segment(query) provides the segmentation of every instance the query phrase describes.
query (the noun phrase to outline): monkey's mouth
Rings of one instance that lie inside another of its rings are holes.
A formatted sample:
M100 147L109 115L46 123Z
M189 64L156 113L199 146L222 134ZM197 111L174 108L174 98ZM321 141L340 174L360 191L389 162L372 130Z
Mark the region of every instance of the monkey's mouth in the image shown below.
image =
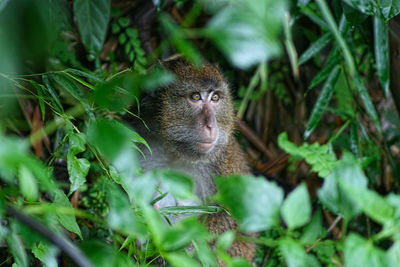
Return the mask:
M215 145L214 142L196 142L196 145L198 149L202 152L209 152L214 146Z

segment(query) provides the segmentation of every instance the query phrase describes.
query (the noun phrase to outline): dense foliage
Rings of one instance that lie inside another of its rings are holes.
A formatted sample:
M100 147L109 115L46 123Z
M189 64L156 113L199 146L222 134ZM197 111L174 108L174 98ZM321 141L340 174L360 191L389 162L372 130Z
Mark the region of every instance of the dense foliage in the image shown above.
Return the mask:
M257 243L256 266L400 266L400 197L399 193L400 121L398 116L400 76L396 61L400 48L400 24L395 16L400 13L400 1L322 0L261 0L181 1L76 0L0 1L0 228L1 264L19 266L36 265L124 266L167 264L174 266L216 266L219 260L229 266L251 266L245 260L231 257L226 252L235 238ZM140 119L140 106L136 104L141 95L173 81L174 76L159 68L149 68L159 60L176 52L197 65L204 61L217 62L232 84L236 97L238 137L256 176L215 177L218 193L211 201L221 206L153 208L155 191L161 191L157 186L161 180L167 191L180 199L195 199L191 177L169 170L156 170L144 174L138 163L144 149L151 149L127 122ZM237 221L242 232L260 234L247 236L230 231L219 236L211 235L199 220L201 214L219 212L225 208ZM166 215L182 217L176 224L169 225Z

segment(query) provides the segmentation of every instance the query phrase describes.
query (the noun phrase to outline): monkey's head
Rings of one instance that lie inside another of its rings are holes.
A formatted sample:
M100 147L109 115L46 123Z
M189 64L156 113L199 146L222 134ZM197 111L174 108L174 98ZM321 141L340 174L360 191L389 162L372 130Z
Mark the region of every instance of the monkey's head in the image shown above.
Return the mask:
M173 84L159 91L158 95L160 104L159 111L160 134L170 149L190 160L211 160L222 151L229 141L234 125L234 114L230 91L227 83L219 70L213 65L206 63L199 67L194 66L181 59L163 62L163 65L177 76Z

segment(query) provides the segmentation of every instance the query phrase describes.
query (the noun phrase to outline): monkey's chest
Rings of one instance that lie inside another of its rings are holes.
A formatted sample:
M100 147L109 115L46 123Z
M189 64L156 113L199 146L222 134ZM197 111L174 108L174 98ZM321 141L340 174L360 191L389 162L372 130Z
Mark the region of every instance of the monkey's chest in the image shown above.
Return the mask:
M142 167L144 172L155 169L167 169L181 172L189 176L193 180L195 188L195 193L200 200L204 202L208 196L210 196L216 193L215 187L213 179L214 175L214 172L210 165L202 162L199 163L187 162L180 160L171 160L170 158L166 157L164 153L157 153L160 151L154 151L151 155L147 155L145 160L142 161Z

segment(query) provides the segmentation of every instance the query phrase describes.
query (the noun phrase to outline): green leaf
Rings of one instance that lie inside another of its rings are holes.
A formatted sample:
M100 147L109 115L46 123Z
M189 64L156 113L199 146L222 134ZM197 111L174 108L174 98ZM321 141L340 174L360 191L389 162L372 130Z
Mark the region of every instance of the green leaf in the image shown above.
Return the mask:
M222 6L209 22L207 25L207 34L217 46L228 58L235 66L243 68L248 68L266 61L271 58L280 54L281 50L279 38L282 30L282 19L286 10L286 1L260 0L250 1L242 0L231 2L225 2Z
M161 24L170 37L169 38L170 42L174 45L177 50L183 54L185 58L192 62L196 65L201 65L202 59L199 53L195 47L187 40L181 28L180 28L173 22L169 16L162 14L160 17Z
M18 267L19 266L24 267L28 267L28 257L26 252L25 247L21 239L18 234L14 231L12 231L7 240L11 252Z
M80 87L77 86L73 81L66 77L59 74L51 74L50 77L52 79L58 83L61 87L61 88L65 90L81 103L85 103L86 101L84 97L84 94Z
M132 39L137 39L138 37L138 30L133 28L130 28L126 29L126 33L128 37L129 36Z
M58 252L59 254L58 248L52 245L42 242L37 242L32 248L32 252L36 258L40 260L45 266L58 266L57 258Z
M112 33L115 34L119 33L121 29L121 28L117 23L113 23L111 27Z
M43 86L38 84L38 83L32 80L29 80L29 81L35 88L37 92L38 96L37 98L39 102L39 106L41 111L41 118L43 122L45 119L45 107L43 97L43 93L42 88Z
M355 72L355 69L354 60L350 51L343 37L340 32L332 15L325 1L326 0L316 0L316 1L323 16L325 20L329 26L329 28L336 41L338 45L341 49L343 53L343 56L349 71L350 75L353 76Z
M162 215L167 215L176 214L174 215L183 214L199 215L204 214L211 214L220 212L224 211L221 207L217 206L168 206L170 207L165 207L159 210Z
M66 72L71 74L79 76L84 77L97 83L100 83L105 82L104 80L88 72L83 71L75 69L69 68L70 69L66 69Z
M57 110L58 112L62 112L64 111L58 95L52 85L48 77L48 75L42 75L42 79L44 84L45 84L45 87L52 97L50 99L53 104L53 105Z
M377 4L373 1L363 0L344 0L345 2L354 8L359 10L361 12L370 15L378 15L378 11L377 13L378 8Z
M206 228L198 221L196 217L190 217L180 221L172 226L172 227L168 229L163 237L162 244L162 249L169 251L173 251L183 247L189 244L194 240L204 240L209 239L210 235Z
M90 163L87 159L83 158L78 159L77 157L73 156L69 153L67 156L67 167L69 175L69 179L71 183L71 185L69 193L70 194L76 190L86 182L86 177L89 171Z
M305 227L302 235L301 236L300 240L303 244L306 243L311 244L309 243L315 242L318 238L322 237L326 234L327 230L323 227L322 222L322 216L321 209L318 209L315 213L310 223Z
M197 254L198 257L202 265L203 266L207 266L216 267L217 265L217 261L215 256L213 252L210 248L210 247L206 241L195 241L197 242L193 242L193 244L196 250Z
M321 71L317 73L313 79L310 83L309 88L310 89L314 87L319 84L330 76L332 72L332 70L340 65L340 59L336 50L333 50L329 56L325 65Z
M390 71L389 66L390 62L389 57L389 42L388 40L389 36L388 29L388 25L381 19L377 17L374 17L374 50L376 66L379 79L381 86L386 97L389 93Z
M143 224L139 220L133 212L132 208L126 195L113 183L109 183L108 188L108 196L110 211L107 218L108 225L113 229L125 234L129 235L138 236L143 236L146 232Z
M337 82L340 74L340 66L335 66L329 76L323 87L321 92L314 106L310 116L308 124L306 130L304 134L304 138L307 139L318 124L321 118L329 103L334 91Z
M174 253L169 253L165 255L165 257L172 266L180 267L185 266L201 267L200 266L200 265L196 260L185 254L180 252L176 252Z
M346 237L344 244L344 260L347 266L356 266L354 267L363 266L369 266L390 267L387 255L381 249L375 248L371 240L366 240L357 234L351 233Z
M153 174L154 177L157 177L162 185L163 189L167 192L171 193L175 198L183 200L190 199L196 199L193 193L193 182L190 177L183 173L172 170L163 170L159 171L154 171Z
M125 33L121 33L118 37L118 40L121 45L125 44L125 43L127 39L127 35L126 37Z
M90 260L93 264L93 266L100 267L108 267L113 266L111 267L124 266L130 266L134 267L137 266L126 254L118 252L116 249L110 246L106 242L94 241L85 241L80 244L80 247L84 253Z
M93 145L100 151L103 156L111 162L115 160L120 154L124 147L129 147L130 139L130 134L128 128L122 124L116 121L112 121L103 119L100 119L95 122L93 122L88 126L87 135L88 141Z
M318 53L327 45L332 41L332 36L330 33L326 33L314 42L312 44L307 50L303 52L299 59L299 65L300 65L306 62L311 58Z
M285 200L282 205L281 212L283 218L288 226L289 229L294 229L302 226L307 223L310 219L311 215L311 206L308 191L306 185L303 183L292 192L288 196Z
M39 193L37 182L34 176L30 170L25 166L21 165L19 169L19 183L21 192L24 197L29 201L37 201Z
M75 155L81 152L85 151L86 147L85 148L86 142L86 138L84 134L82 133L75 133L71 132L69 135L69 151L74 155Z
M340 186L340 182L344 182L355 187L357 187L361 190L366 190L367 186L367 180L358 163L351 154L345 152L342 158L334 168L328 177L324 181L323 187L317 191L319 198L324 205L334 213L342 215L345 220L349 220L361 212L360 208L355 201L353 197Z
M78 28L84 45L87 51L91 54L97 54L101 51L104 41L110 16L110 0L76 0L73 7L75 16L77 20Z
M122 26L120 27L127 28L125 27L129 26L130 20L129 22L129 18L125 17L122 17L118 19L119 26L120 25Z
M347 184L346 181L342 181L342 185L344 189L347 193L360 208L371 218L375 221L381 224L385 224L390 222L394 220L395 209L389 202L388 200L382 197L374 191L364 188L360 188L356 186Z
M294 240L288 238L284 238L279 241L279 247L284 257L286 263L288 267L301 267L306 266L313 267L320 266L319 262L310 254L306 254L305 250L304 249L299 243Z
M317 172L320 177L327 177L337 163L337 161L334 153L330 153L330 149L328 144L324 145L321 145L316 142L310 145L308 143L304 143L302 146L298 147L294 144L288 140L287 132L282 132L278 137L278 143L281 148L291 155L298 158L303 159L312 166L312 171Z
M242 176L232 175L227 178L216 178L216 184L218 191L216 198L219 202L228 208L239 223L240 229L246 232L251 232L269 229L269 228L278 224L279 222L279 209L283 199L283 191L276 184L260 178L255 178L251 176Z
M360 73L356 73L354 78L353 80L357 91L363 103L365 109L367 113L377 129L379 133L382 133L382 127L381 127L379 119L374 106L367 90L364 84L362 79L359 74Z
M64 193L64 192L60 190L56 190L54 196L54 200L53 204L56 208L57 219L62 226L69 231L74 233L78 235L83 240L82 236L81 231L76 221L76 219L74 215L70 214L63 214L62 212L58 212L57 206L58 207L64 207L68 208L73 209L72 205L67 197Z
M400 241L396 240L394 243L389 249L387 253L388 260L389 262L389 266L395 267L399 267L400 265Z
M233 230L229 230L220 235L219 236L215 246L216 246L216 249L220 251L225 251L229 249L233 243L235 239L235 234Z

